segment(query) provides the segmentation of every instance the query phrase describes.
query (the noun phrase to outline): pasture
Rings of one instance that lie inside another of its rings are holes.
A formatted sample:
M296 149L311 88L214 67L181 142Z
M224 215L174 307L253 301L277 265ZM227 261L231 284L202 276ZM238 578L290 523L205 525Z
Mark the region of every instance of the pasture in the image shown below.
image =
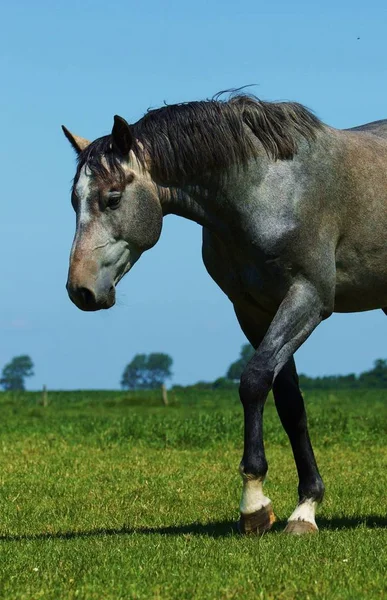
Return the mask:
M49 406L40 406L40 393L0 394L0 461L0 594L3 599L134 599L245 598L280 599L381 598L386 596L387 528L386 467L387 393L376 391L309 392L305 394L312 440L326 488L326 498L317 515L320 534L298 538L281 534L297 499L296 472L290 448L270 396L265 410L264 430L269 469L266 486L278 518L273 531L260 538L241 536L235 531L241 488L238 466L242 451L243 420L237 392L170 392L170 406L164 407L157 393L91 392L49 393Z

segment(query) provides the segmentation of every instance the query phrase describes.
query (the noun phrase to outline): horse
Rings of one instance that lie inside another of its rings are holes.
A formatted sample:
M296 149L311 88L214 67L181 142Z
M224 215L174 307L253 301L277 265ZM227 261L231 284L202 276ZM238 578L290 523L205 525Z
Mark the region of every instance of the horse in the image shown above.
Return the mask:
M353 312L387 308L387 119L343 131L329 126L298 102L266 102L241 91L222 98L168 105L149 111L133 125L116 115L111 133L91 142L62 128L78 157L71 198L76 215L76 231L71 250L67 289L70 298L81 311L108 309L115 303L115 286L144 253L158 242L164 217L171 213L197 222L203 229L202 257L208 273L232 302L239 325L256 351L240 379L239 393L244 413L244 448L239 470L242 478L239 529L242 533L265 534L276 519L271 500L264 494L263 485L268 468L263 443L263 409L269 392L272 388L276 408L291 445L298 474L298 504L286 523L285 532L300 535L319 531L314 514L325 493L309 436L306 413L293 355L316 327L334 312Z

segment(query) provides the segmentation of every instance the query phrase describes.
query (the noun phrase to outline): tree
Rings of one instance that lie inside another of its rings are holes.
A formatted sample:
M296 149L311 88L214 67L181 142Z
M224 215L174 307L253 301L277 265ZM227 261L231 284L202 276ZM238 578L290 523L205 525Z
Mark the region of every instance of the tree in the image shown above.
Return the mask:
M168 379L172 376L171 368L173 363L172 359L168 354L160 353L152 353L148 355L144 354L139 354L135 355L131 362L125 368L121 380L121 386L126 389L152 389L159 388Z
M148 359L147 368L148 369L147 380L149 384L149 388L152 389L160 387L166 380L172 377L171 366L172 368L173 360L169 355L162 353L153 353L148 355Z
M145 354L137 354L132 360L125 368L121 380L121 387L128 389L143 389L145 382L144 375L146 371L146 366L147 358Z
M374 367L370 371L364 372L360 374L359 379L360 384L364 387L374 387L383 388L387 387L387 360L383 359L378 359L374 361Z
M31 359L28 355L22 355L13 358L2 370L2 377L0 380L0 385L7 391L21 390L21 391L25 390L25 383L24 381L26 377L30 377L34 375L33 369L34 365Z
M240 355L239 359L230 365L226 375L227 378L235 381L239 380L246 366L253 356L255 352L254 348L249 344L244 344L241 348Z

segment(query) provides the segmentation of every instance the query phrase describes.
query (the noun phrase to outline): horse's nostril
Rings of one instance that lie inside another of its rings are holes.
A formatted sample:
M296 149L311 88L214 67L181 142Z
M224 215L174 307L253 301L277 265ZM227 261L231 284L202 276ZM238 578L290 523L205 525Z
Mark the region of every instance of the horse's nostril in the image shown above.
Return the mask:
M91 285L91 288L75 285L70 282L67 285L68 294L73 303L80 309L84 311L93 311L110 308L115 303L115 289L113 284L110 288L96 285Z
M77 294L83 305L83 306L88 307L93 306L95 303L95 296L92 291L87 288L83 287L79 287L77 291Z

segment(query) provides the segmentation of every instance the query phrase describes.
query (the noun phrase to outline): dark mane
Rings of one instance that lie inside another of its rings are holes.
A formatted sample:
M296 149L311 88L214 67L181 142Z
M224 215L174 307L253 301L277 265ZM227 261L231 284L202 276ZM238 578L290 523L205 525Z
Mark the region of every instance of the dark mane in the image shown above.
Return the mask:
M234 164L242 165L259 153L259 141L269 157L275 160L292 159L296 153L300 137L310 141L315 139L317 130L322 127L321 121L303 106L297 103L284 102L278 103L261 101L255 97L243 94L233 96L224 102L217 98L207 101L198 101L166 106L148 112L136 123L132 125L132 133L135 140L133 150L140 163L144 166L150 157L152 175L160 181L170 185L191 182L204 173L221 173ZM104 178L108 177L108 171L101 162L102 155L107 161L108 169L122 175L120 160L112 148L111 135L93 141L79 156L79 169L85 164L96 174Z

